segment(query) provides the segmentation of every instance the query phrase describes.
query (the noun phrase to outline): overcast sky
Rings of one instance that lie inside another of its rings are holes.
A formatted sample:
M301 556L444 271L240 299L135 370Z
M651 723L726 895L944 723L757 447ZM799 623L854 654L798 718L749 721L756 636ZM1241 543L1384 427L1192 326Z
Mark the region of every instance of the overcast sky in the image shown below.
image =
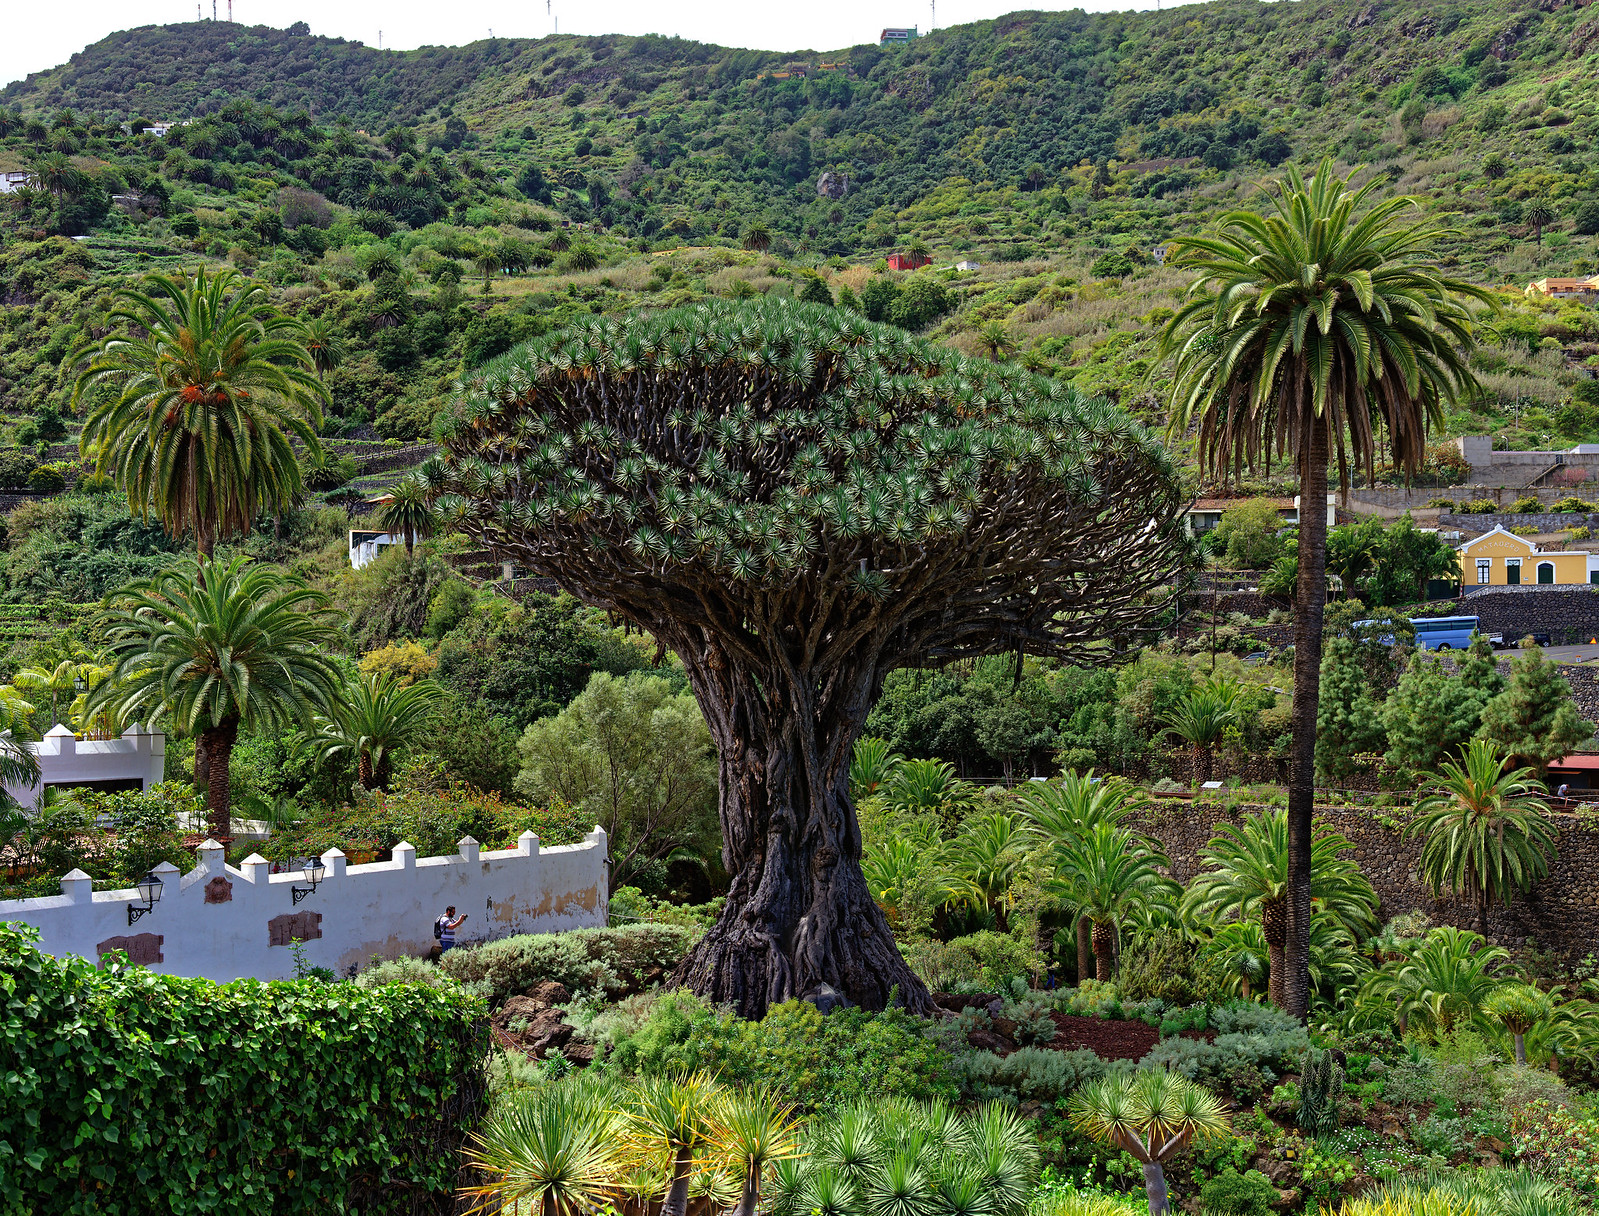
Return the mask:
M490 36L538 38L554 31L585 34L654 32L728 45L777 50L835 49L875 39L882 26L914 25L926 30L932 15L927 0L813 0L784 4L726 0L694 0L669 6L656 0L456 0L450 3L423 3L417 0L234 0L234 20L283 27L304 19L315 33L376 44L402 50L430 44L463 44ZM66 10L28 0L12 0L7 4L0 46L0 85L64 62L74 53L120 28L195 20L195 0L74 0ZM1080 0L1071 4L1009 0L937 0L938 27L996 16L1019 9L1085 8L1094 11L1156 7L1155 1ZM227 0L216 0L218 16L227 19ZM212 0L203 0L205 16L210 17Z

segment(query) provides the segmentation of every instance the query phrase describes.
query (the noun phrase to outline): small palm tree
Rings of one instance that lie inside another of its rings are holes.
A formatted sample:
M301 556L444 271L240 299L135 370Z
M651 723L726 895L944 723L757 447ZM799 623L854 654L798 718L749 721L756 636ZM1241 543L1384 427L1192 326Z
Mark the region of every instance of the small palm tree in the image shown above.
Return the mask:
M887 740L866 736L857 740L853 748L850 770L850 796L857 801L876 793L892 777L904 760L902 755L894 751Z
M1201 1145L1230 1136L1230 1122L1224 1106L1212 1093L1178 1073L1156 1069L1107 1077L1078 1089L1069 1103L1069 1117L1076 1130L1096 1141L1129 1153L1142 1164L1150 1216L1168 1216L1171 1208L1163 1167L1165 1161L1192 1146Z
M1501 1023L1513 1038L1515 1059L1518 1066L1526 1066L1525 1036L1527 1032L1550 1015L1553 1006L1549 995L1528 984L1508 984L1491 993L1482 1010L1490 1019Z
M1523 221L1534 230L1535 242L1541 247L1542 230L1556 221L1557 215L1551 206L1546 201L1535 199L1524 208L1522 215Z
M1269 1000L1283 1008L1282 982L1287 942L1286 909L1289 887L1289 832L1284 810L1250 814L1241 825L1223 824L1199 855L1212 868L1194 878L1184 899L1190 914L1247 920L1260 919L1270 962ZM1310 887L1314 906L1354 933L1375 929L1376 894L1354 860L1339 856L1353 845L1348 839L1322 825L1313 838Z
M491 278L501 271L501 261L499 250L493 247L484 247L473 258L473 262L476 267L483 275L483 295L491 294Z
M1031 838L1009 814L995 813L977 818L952 842L948 851L949 869L971 904L978 909L997 912L1003 931L1006 898L1022 864L1026 844Z
M1451 926L1441 926L1417 941L1405 958L1391 962L1369 974L1361 989L1358 1004L1392 1006L1402 1034L1416 1028L1436 1037L1449 1033L1457 1024L1478 1022L1487 1002L1502 982L1499 972L1509 957L1500 947L1486 947L1483 936Z
M226 563L202 556L130 584L108 598L108 648L115 670L89 697L89 712L109 711L118 721L172 726L177 732L194 734L207 759L207 802L211 834L220 840L231 836L229 762L240 726L277 730L308 723L315 712L331 713L341 686L338 670L328 656L341 637L329 621L328 599L296 578L236 556Z
M732 1091L723 1105L713 1137L720 1153L733 1168L741 1183L740 1198L732 1216L754 1216L760 1207L762 1182L768 1170L778 1162L795 1158L799 1152L799 1124L790 1105L766 1089Z
M771 246L773 238L771 231L763 224L756 223L746 229L743 239L743 244L746 249L758 252L764 252Z
M1195 778L1203 782L1211 779L1214 750L1229 728L1237 727L1241 717L1239 708L1243 692L1242 685L1229 677L1217 677L1189 691L1164 718L1166 732L1187 742L1193 750Z
M356 756L359 784L368 790L386 785L391 753L411 743L432 724L436 710L445 697L442 687L426 679L401 687L391 673L363 673L348 685L330 714L315 717L317 754L324 760L346 753Z
M14 685L20 689L44 692L50 696L51 727L62 721L58 707L62 697L70 698L74 695L79 681L87 679L88 669L94 665L81 659L69 658L60 661L52 667L30 667L19 670L13 678Z
M989 321L979 330L977 339L980 346L992 360L1001 361L1016 350L1016 342L1008 329L1001 321Z
M303 344L311 360L312 366L318 377L325 379L326 375L342 364L347 352L346 344L332 320L324 316L307 320L303 325Z
M1206 954L1217 962L1226 976L1229 991L1236 987L1243 1000L1253 1000L1253 992L1269 974L1269 948L1261 925L1253 920L1228 922L1217 929L1206 948Z
M408 556L413 555L415 542L432 535L438 524L438 516L434 506L431 492L425 482L414 474L408 474L393 486L378 512L378 525L391 535L401 535Z
M935 814L948 823L956 822L976 798L972 784L956 777L953 765L945 761L929 759L913 759L902 762L889 777L884 789L887 802L893 809L911 814Z
M608 1209L617 1196L615 1183L619 1175L616 1132L620 1119L613 1109L614 1094L603 1084L569 1082L561 1084L519 1088L511 1092L472 1136L468 1154L469 1163L488 1176L489 1181L466 1190L466 1194L481 1201L473 1212L517 1210L527 1202L532 1216L593 1216Z
M1427 431L1460 396L1476 391L1468 356L1474 333L1468 300L1495 306L1488 290L1437 272L1434 253L1441 233L1425 221L1406 225L1401 217L1418 203L1402 196L1365 206L1383 178L1358 189L1335 173L1329 158L1308 183L1295 168L1270 194L1268 215L1245 209L1226 214L1213 234L1174 240L1167 265L1197 272L1186 304L1175 314L1162 337L1162 350L1174 357L1171 429L1178 436L1197 426L1199 462L1221 481L1279 457L1293 460L1305 509L1299 525L1289 824L1295 874L1307 873L1312 845L1314 767L1325 582L1327 465L1336 454L1342 488L1347 491L1349 454L1373 476L1379 432L1385 431L1394 464L1414 473L1425 460ZM1293 973L1282 988L1288 1011L1303 1018L1309 1010L1310 892L1297 882L1290 893L1288 961Z
M644 1077L634 1086L625 1105L619 1139L625 1157L634 1164L666 1164L668 1185L659 1216L686 1216L690 1183L696 1159L714 1149L728 1092L706 1072L683 1077Z
M1516 889L1524 893L1547 874L1555 853L1557 835L1542 800L1533 795L1538 785L1531 768L1512 769L1495 742L1477 737L1469 742L1462 762L1445 762L1434 779L1441 791L1420 801L1405 834L1424 838L1418 869L1435 896L1444 891L1470 897L1477 907L1481 926L1485 927L1488 907L1507 902Z
M1086 916L1092 924L1092 944L1096 962L1096 978L1103 981L1112 978L1121 923L1136 910L1172 907L1179 888L1160 872L1166 861L1145 838L1112 823L1102 821L1056 853L1055 874L1046 887L1079 916Z
M1069 770L1056 781L1038 783L1030 782L1020 790L1020 808L1034 832L1046 840L1057 851L1076 841L1100 822L1117 824L1134 810L1146 805L1147 799L1132 783L1115 776L1096 777L1091 769L1082 774ZM1087 916L1078 916L1076 923L1078 975L1081 980L1088 978L1093 962L1092 925Z
M200 553L208 557L217 538L248 530L263 510L275 513L291 506L302 491L300 465L288 436L298 439L310 459L321 455L316 430L328 392L316 376L300 325L273 307L265 288L227 269L214 273L203 270L192 280L158 274L146 277L143 289L121 291L110 320L127 331L73 357L84 361L74 384L74 402L89 399L80 441L82 451L97 450L96 472L113 476L142 518L153 513L173 536L194 532Z
M914 238L906 245L906 253L914 260L919 262L928 259L931 251L927 243L919 238Z

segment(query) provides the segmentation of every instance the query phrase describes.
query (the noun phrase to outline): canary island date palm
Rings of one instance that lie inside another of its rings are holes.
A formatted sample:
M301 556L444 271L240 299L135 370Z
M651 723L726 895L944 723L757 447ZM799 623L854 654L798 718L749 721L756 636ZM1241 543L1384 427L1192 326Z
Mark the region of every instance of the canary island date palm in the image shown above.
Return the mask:
M1237 726L1240 720L1239 708L1244 688L1236 681L1227 677L1216 677L1189 691L1164 717L1165 731L1191 745L1194 757L1193 778L1199 781L1207 781L1211 778L1214 749L1223 739L1228 729Z
M1041 783L1028 782L1020 791L1020 808L1032 831L1048 842L1057 851L1073 843L1099 822L1120 823L1127 814L1147 804L1147 800L1129 781L1115 776L1096 777L1091 768L1084 774L1068 769L1058 780ZM1093 968L1092 924L1087 916L1079 915L1076 922L1078 979L1088 979Z
M261 512L279 513L295 504L302 491L300 465L290 438L298 440L312 461L321 455L316 429L328 393L317 377L302 327L271 304L266 288L228 269L199 272L193 279L161 274L146 276L140 288L121 291L109 319L120 332L75 354L74 400L86 405L80 447L97 452L96 473L111 476L143 519L154 515L172 536L194 533L200 553L209 556L216 540L248 530Z
M847 785L855 741L888 673L901 666L1020 651L1105 661L1158 625L1190 550L1182 538L1180 483L1165 449L1123 411L1017 368L977 361L838 309L766 298L579 321L566 332L535 340L474 372L440 425L445 454L435 488L461 496L461 530L583 599L647 630L680 657L720 754L720 820L731 887L722 916L679 967L678 978L702 995L757 1017L772 1003L833 988L861 1007L882 1008L892 989L915 1011L931 1007L926 988L904 963L860 873L861 837Z
M1210 868L1193 878L1184 901L1191 914L1260 921L1269 957L1268 998L1280 1008L1285 1008L1286 992L1283 984L1288 940L1286 911L1289 898L1289 821L1284 810L1252 813L1240 824L1223 824L1199 854ZM1311 893L1315 908L1357 935L1375 930L1376 894L1354 860L1339 855L1354 846L1347 838L1323 825L1313 836L1311 863Z
M341 637L330 621L326 597L298 579L238 556L226 562L202 556L129 584L108 598L106 649L114 671L91 693L87 708L92 713L108 710L116 720L159 726L196 739L196 750L207 755L207 805L211 834L220 839L230 835L229 760L241 726L271 730L309 724L315 712L331 713L343 684L329 653Z
M1374 1004L1391 1007L1402 1034L1413 1028L1434 1037L1448 1034L1457 1024L1478 1024L1492 995L1506 981L1500 972L1510 957L1501 947L1489 946L1480 934L1443 925L1416 940L1403 958L1388 962L1368 975L1362 985L1357 1006Z
M1081 1133L1098 1142L1128 1153L1141 1163L1150 1216L1165 1216L1172 1211L1163 1167L1166 1160L1192 1146L1201 1146L1230 1136L1230 1123L1224 1105L1209 1091L1176 1072L1155 1069L1106 1077L1080 1088L1069 1101L1069 1121Z
M1511 760L1490 739L1470 739L1461 762L1444 762L1433 780L1440 790L1419 802L1405 835L1423 839L1418 871L1435 896L1445 892L1470 898L1478 909L1479 927L1485 928L1488 908L1508 902L1516 890L1524 893L1548 874L1551 859L1557 854L1557 833L1535 791L1540 787L1531 768L1510 768Z
M1427 428L1440 424L1446 407L1478 390L1467 359L1475 336L1470 303L1493 304L1488 290L1442 274L1432 263L1442 232L1428 222L1408 220L1419 204L1404 197L1372 201L1381 177L1358 189L1334 172L1329 159L1306 181L1296 168L1266 191L1265 214L1247 209L1226 213L1211 233L1174 239L1167 265L1195 273L1187 299L1163 332L1161 350L1172 358L1172 432L1181 435L1196 429L1201 468L1219 482L1280 457L1298 473L1301 498L1295 602L1293 719L1289 790L1290 878L1284 1008L1304 1018L1309 1002L1308 956L1315 742L1326 576L1328 463L1336 457L1340 485L1346 492L1351 461L1372 476L1380 443L1395 466L1413 475L1425 460Z
M444 695L442 687L426 678L402 687L392 673L364 673L346 685L330 714L315 717L317 754L324 759L348 754L356 759L359 783L367 790L387 785L392 753L414 742L431 724Z

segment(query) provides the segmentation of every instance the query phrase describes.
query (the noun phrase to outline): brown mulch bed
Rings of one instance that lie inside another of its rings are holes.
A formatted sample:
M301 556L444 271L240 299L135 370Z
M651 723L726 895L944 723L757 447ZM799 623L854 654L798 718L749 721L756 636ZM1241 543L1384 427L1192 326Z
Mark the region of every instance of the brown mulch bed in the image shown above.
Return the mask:
M1116 1020L1051 1012L1050 1016L1056 1026L1055 1038L1040 1047L1062 1051L1088 1049L1104 1060L1140 1060L1161 1040L1159 1030L1140 1020ZM1008 1035L1015 1027L1004 1019L995 1018L992 1030L975 1030L967 1037L971 1046L1005 1056L1015 1051L1018 1047ZM935 992L934 1004L949 1012L958 1013L966 1008L996 1007L1000 998L995 994L954 995ZM1216 1031L1183 1030L1179 1036L1201 1040L1214 1040Z

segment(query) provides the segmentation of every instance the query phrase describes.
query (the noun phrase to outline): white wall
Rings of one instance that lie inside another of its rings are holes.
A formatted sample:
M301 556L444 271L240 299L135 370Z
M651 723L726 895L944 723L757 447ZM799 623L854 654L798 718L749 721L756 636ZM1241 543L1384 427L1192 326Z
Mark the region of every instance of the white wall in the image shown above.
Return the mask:
M69 727L57 723L40 742L22 744L39 759L41 780L31 787L7 785L6 790L17 803L25 807L32 807L45 786L71 787L92 782L115 780L139 780L144 790L163 781L165 757L163 732L147 732L135 723L120 738L101 740L79 739Z
M307 961L345 975L352 964L364 969L375 954L383 958L426 955L433 947L432 923L450 904L470 917L457 933L458 943L605 925L608 899L606 833L597 826L581 844L541 849L534 833L524 832L516 849L481 853L475 839L463 838L457 855L418 859L410 843L397 844L391 861L350 866L337 848L323 855L328 870L316 890L294 905L290 888L307 885L301 871L272 875L268 861L254 854L237 869L225 864L223 847L210 840L199 848L200 864L183 876L168 862L156 868L165 886L155 909L128 926L128 906L138 903L138 891L93 892L91 880L77 869L62 879L60 896L0 902L0 921L24 921L40 928L42 951L96 958L102 948L121 948L153 970L222 981L245 977L269 979L292 977L294 961L287 939L301 936Z

